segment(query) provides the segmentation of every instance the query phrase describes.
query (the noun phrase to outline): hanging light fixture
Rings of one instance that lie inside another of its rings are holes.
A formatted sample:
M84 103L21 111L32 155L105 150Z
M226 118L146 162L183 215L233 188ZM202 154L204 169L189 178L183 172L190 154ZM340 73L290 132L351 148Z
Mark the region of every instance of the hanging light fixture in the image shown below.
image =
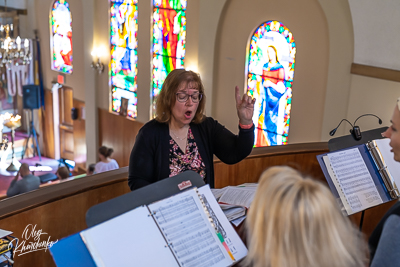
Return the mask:
M30 44L29 39L22 39L18 36L16 39L10 37L10 31L13 31L13 24L6 24L4 25L0 25L0 31L5 33L5 38L0 38L0 67L12 65L17 65L21 64L23 65L28 64L32 61L31 52L29 48ZM7 13L7 1L5 0L5 10ZM22 40L24 40L23 44Z

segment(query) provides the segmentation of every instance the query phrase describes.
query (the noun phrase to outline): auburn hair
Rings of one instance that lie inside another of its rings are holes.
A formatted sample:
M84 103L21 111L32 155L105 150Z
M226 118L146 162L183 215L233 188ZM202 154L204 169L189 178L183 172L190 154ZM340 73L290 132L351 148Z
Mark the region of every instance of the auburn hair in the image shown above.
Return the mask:
M171 118L171 112L176 102L176 94L180 88L181 88L190 84L191 88L197 89L202 96L192 122L196 123L200 123L204 120L204 116L205 102L206 98L204 92L204 87L201 80L200 75L192 71L188 71L184 69L175 69L169 73L164 82L162 86L161 92L157 98L156 105L156 115L155 119L160 122L165 123L170 122Z

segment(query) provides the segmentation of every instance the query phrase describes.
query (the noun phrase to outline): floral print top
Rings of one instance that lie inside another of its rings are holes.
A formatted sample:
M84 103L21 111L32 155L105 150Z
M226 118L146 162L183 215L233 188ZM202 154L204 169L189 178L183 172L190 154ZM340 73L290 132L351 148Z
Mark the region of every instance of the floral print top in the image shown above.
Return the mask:
M198 151L198 148L191 130L189 127L185 154L181 149L172 137L171 138L169 144L170 144L169 163L170 173L169 177L174 176L187 170L191 170L196 172L200 174L204 181L205 181L206 174L205 169L205 165Z

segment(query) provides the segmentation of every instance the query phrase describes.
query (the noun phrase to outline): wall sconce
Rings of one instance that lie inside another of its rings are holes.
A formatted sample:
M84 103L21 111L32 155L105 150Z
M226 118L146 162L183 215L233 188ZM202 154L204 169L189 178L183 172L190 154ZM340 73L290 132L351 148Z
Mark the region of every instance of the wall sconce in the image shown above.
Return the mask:
M93 62L91 63L91 67L95 70L97 70L100 75L104 70L104 64L100 61L100 57L102 56L103 49L101 48L94 48L91 54L93 58ZM97 57L97 63L95 59L95 58Z

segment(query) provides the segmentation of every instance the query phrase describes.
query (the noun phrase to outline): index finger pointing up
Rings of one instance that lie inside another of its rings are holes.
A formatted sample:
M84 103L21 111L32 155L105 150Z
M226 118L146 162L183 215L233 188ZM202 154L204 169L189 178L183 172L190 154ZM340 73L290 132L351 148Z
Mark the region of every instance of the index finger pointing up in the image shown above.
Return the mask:
M241 99L239 91L239 87L237 86L235 86L235 95L236 103L241 103Z

